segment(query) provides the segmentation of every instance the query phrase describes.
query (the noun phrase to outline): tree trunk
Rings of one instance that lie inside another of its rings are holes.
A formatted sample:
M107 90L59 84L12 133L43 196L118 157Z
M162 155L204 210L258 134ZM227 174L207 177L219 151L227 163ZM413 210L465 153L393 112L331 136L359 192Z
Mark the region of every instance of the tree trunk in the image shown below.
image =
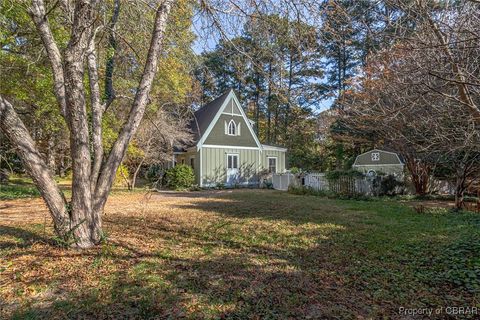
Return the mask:
M69 214L66 201L63 194L58 187L48 167L44 161L28 131L10 103L0 95L0 127L11 143L17 147L17 152L22 161L25 168L28 173L32 178L48 207L54 222L54 226L57 234L62 238L68 233L70 221Z
M139 173L142 166L145 160L145 156L140 162L133 174L131 182L131 187L132 191L135 190L136 182L138 174Z
M266 139L267 143L271 143L271 111L272 105L271 107L272 93L272 83L273 85L272 76L273 78L272 71L272 61L270 61L269 66L269 80L268 84L267 103L267 126Z
M430 165L426 164L421 161L419 161L413 157L406 157L406 164L411 176L412 182L414 186L416 194L422 196L426 195L429 190L428 190L430 175Z
M458 165L456 171L456 178L455 199L455 209L459 211L463 209L465 205L464 200L464 195L466 188L467 190L466 179L466 169L464 165Z

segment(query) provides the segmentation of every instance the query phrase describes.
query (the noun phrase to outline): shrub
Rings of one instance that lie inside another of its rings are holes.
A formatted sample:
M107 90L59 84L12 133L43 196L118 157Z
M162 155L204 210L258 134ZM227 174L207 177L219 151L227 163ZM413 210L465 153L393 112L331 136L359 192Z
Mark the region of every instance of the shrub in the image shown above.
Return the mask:
M193 169L189 166L181 164L169 169L165 173L165 183L168 188L176 190L183 190L192 187L195 181Z
M354 170L348 170L344 171L338 170L334 170L336 171L330 171L326 173L326 178L329 180L337 180L341 178L342 177L349 177L356 178L365 176L361 172Z
M152 182L156 182L163 174L163 170L161 166L157 164L156 164L149 166L148 169L145 174L145 178L149 181Z
M290 170L291 173L294 174L298 174L302 172L302 170L300 168L296 167L291 167Z

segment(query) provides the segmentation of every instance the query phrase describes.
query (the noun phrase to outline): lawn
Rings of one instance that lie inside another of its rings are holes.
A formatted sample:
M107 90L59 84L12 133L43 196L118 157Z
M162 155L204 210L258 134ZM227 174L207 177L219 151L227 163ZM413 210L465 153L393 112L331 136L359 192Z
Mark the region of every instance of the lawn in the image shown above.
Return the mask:
M419 214L406 205L392 201L368 201L334 200L311 196L299 196L271 190L226 190L222 191L182 193L153 193L113 194L108 202L104 222L108 240L100 247L85 251L76 251L53 246L50 220L40 198L0 201L0 318L30 319L101 318L193 318L277 319L322 318L359 319L405 318L398 314L399 307L430 308L457 306L480 307L480 215L471 213L452 214L442 211ZM449 314L443 313L437 318L448 318Z

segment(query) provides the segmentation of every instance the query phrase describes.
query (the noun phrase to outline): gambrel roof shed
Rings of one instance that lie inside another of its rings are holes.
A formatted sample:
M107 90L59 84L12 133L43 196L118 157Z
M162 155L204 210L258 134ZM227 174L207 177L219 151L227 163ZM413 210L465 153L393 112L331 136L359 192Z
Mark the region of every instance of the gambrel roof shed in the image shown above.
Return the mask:
M360 166L373 166L377 165L382 166L395 165L399 165L403 166L404 164L400 157L397 153L389 151L378 149L374 149L369 151L368 151L357 156L353 165L353 167Z

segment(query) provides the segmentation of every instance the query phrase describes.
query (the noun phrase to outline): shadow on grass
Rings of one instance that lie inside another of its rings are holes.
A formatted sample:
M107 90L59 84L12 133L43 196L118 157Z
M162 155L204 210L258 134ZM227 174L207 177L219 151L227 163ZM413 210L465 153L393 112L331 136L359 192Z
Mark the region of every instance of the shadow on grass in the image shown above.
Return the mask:
M52 239L42 236L35 232L30 231L20 228L8 226L4 226L0 225L0 235L5 236L13 237L17 241L4 241L0 242L0 250L4 249L15 248L26 248L32 245L33 243L40 242L51 245L54 245L54 241Z
M405 225L428 222L428 217L420 217L418 221L408 222L414 216L392 211L390 219L377 221L366 212L366 208L348 209L352 202L345 202L345 206L337 206L334 201L296 197L274 192L260 193L217 194L207 201L198 201L188 204L172 204L172 213L157 216L153 213L143 220L134 215L111 215L106 220L109 230L120 235L96 251L89 251L79 270L99 279L96 285L80 286L65 286L63 291L44 302L30 305L14 314L18 319L31 318L91 318L104 319L129 318L160 319L170 318L215 319L264 319L381 318L392 317L400 304L418 303L422 306L442 302L450 302L441 287L426 286L413 276L409 259L423 252L422 242L426 242L426 247L434 245L423 237L412 238L401 230L390 229L394 219L398 219ZM38 279L44 285L58 285L69 281L64 274L55 274L52 278ZM67 251L61 255L65 259L79 256L78 252ZM196 219L175 219L178 212L186 216L198 214ZM454 226L446 224L438 229ZM417 300L416 296L422 296L422 301ZM39 255L39 259L48 257Z

